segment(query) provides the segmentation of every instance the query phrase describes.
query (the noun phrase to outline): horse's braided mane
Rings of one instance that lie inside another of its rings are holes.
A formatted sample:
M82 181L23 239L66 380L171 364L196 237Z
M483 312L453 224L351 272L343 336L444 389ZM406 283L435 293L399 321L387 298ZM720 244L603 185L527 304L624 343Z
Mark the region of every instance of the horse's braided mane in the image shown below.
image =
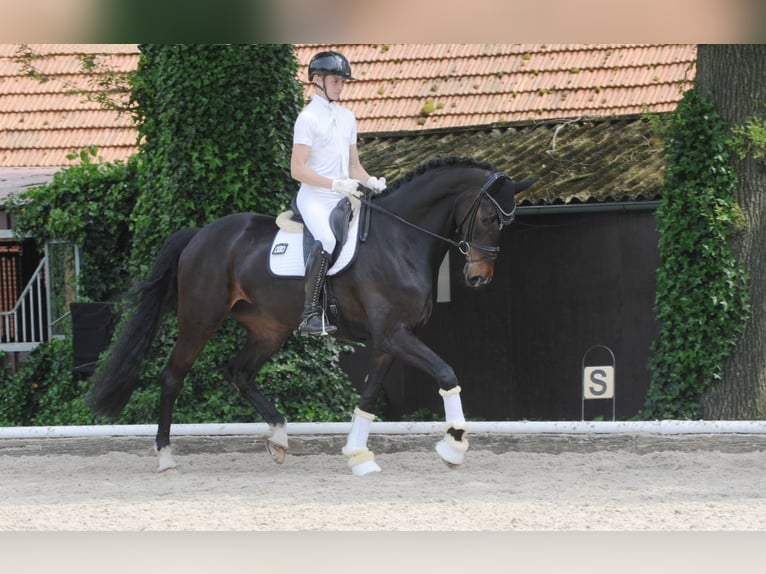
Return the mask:
M416 176L421 175L429 170L447 166L454 166L475 167L492 171L496 171L494 167L489 163L480 161L470 157L449 156L440 158L432 159L422 163L410 171L401 176L388 185L383 195L393 192L404 184L410 181Z

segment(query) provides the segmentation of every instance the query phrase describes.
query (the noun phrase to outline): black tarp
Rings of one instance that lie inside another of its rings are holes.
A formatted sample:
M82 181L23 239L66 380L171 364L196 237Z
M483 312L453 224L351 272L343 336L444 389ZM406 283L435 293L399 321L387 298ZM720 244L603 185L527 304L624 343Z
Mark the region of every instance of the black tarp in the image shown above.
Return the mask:
M70 308L72 320L73 340L73 371L86 376L93 374L99 355L108 347L118 319L112 303L71 303Z

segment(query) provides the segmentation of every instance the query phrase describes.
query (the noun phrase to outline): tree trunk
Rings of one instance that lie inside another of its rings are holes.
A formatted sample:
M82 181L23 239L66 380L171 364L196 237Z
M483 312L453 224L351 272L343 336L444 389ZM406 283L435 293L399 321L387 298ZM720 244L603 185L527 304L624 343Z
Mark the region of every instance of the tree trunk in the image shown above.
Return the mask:
M739 180L735 192L737 202L742 209L746 225L745 230L736 234L731 244L734 255L750 276L751 316L733 351L725 362L722 381L714 383L702 399L703 411L706 419L766 419L766 159L756 160L750 155L744 159L731 158ZM745 120L753 116L766 117L766 45L700 45L698 49L697 80L699 91L714 103L723 120L731 127L743 124Z

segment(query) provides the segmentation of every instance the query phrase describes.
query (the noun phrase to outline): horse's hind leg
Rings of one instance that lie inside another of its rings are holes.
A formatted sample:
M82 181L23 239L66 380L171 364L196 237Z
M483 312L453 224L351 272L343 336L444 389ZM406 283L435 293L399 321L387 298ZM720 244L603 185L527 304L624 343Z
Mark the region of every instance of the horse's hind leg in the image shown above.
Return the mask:
M255 376L263 365L280 347L290 332L286 332L281 336L274 336L270 338L258 337L253 331L249 331L248 339L245 346L231 362L225 373L226 378L230 380L241 394L248 400L268 424L271 432L266 442L266 448L277 464L282 464L286 457L288 446L288 441L285 418L259 389L255 381Z
M155 445L159 460L158 473L176 468L170 445L170 431L174 404L182 388L185 377L212 334L217 328L206 330L202 332L179 325L179 334L175 345L168 362L159 376L161 386L159 406L160 410L158 426Z

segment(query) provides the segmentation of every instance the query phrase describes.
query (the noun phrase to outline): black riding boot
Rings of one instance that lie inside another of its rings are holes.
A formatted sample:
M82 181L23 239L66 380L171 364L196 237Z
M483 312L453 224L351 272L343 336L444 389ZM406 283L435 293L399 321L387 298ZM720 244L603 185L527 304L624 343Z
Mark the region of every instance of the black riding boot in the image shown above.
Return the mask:
M309 255L306 262L305 291L305 298L301 324L299 326L299 330L302 335L320 335L329 334L337 331L337 327L326 322L321 304L322 293L326 274L329 267L329 256L322 248L321 242L317 241Z

